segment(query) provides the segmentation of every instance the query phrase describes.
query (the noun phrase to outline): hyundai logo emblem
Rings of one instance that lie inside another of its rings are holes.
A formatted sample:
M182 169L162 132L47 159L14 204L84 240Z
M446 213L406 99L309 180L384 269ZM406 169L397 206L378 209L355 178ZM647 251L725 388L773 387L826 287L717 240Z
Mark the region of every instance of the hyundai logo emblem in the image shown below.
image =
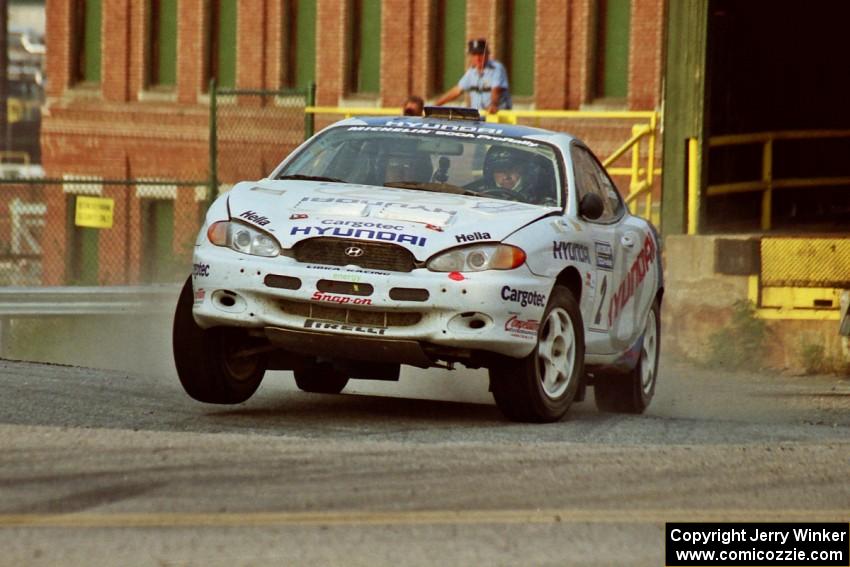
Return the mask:
M344 252L347 256L352 257L359 257L364 254L364 250L355 246L351 246L346 248Z

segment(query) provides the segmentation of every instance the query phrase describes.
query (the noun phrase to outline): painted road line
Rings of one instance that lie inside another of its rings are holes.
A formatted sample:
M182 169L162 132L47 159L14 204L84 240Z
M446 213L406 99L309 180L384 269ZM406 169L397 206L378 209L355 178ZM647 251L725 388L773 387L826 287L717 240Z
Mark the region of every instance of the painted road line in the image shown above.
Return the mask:
M850 509L814 510L753 510L733 509L701 510L600 510L543 509L539 510L468 510L462 511L440 510L281 512L169 513L97 513L49 514L0 514L0 528L45 527L78 528L195 527L255 527L281 525L410 525L539 524L568 523L609 524L662 524L666 522L767 522L807 521L812 522L847 522L850 518Z

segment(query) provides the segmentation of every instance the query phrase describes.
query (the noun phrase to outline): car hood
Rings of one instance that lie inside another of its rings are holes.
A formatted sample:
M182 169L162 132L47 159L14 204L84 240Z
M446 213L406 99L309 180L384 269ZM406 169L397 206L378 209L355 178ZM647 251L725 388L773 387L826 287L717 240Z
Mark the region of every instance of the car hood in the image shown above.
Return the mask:
M500 241L527 224L551 213L556 208L470 196L392 188L339 183L286 180L263 180L258 182L237 184L228 194L229 212L232 218L258 227L274 235L284 248L290 248L300 240L316 237L331 237L367 240L399 244L412 252L417 259L425 259L435 252L452 246L481 241Z

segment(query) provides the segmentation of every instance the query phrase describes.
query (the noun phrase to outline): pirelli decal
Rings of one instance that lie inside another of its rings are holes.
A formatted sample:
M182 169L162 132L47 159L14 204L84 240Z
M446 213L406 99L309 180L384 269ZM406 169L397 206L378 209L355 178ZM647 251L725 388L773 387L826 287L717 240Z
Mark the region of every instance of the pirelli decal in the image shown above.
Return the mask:
M308 329L339 331L362 334L369 335L384 335L387 328L345 324L329 321L325 321L313 319L307 319L303 326Z

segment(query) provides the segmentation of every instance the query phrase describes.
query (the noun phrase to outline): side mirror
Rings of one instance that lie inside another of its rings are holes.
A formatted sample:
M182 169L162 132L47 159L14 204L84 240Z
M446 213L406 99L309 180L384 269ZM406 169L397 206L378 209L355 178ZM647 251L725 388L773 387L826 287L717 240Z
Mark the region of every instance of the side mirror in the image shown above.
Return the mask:
M586 193L581 199L579 205L579 214L583 217L589 220L595 220L602 216L604 209L604 204L601 197L595 193Z

